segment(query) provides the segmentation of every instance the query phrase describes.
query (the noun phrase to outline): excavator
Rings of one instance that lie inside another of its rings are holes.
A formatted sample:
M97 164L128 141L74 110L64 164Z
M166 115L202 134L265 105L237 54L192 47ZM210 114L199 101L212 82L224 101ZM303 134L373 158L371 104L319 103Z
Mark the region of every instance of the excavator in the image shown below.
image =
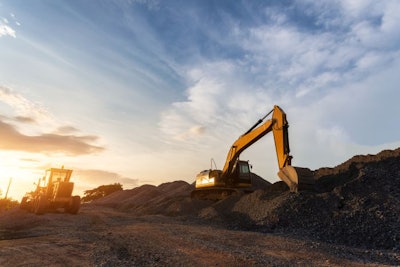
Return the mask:
M195 189L191 193L192 199L202 199L219 200L231 195L239 195L252 190L244 190L252 186L250 166L248 162L238 159L241 153L267 134L272 131L274 139L279 168L278 176L289 188L291 192L295 192L312 189L315 182L311 171L307 168L293 167L291 164L292 157L290 153L288 133L288 129L289 125L287 121L285 112L279 106L275 105L273 109L262 118L257 121L252 127L235 141L229 151L224 166L222 170L212 169L202 171L196 177ZM264 121L272 112L272 118L268 120Z

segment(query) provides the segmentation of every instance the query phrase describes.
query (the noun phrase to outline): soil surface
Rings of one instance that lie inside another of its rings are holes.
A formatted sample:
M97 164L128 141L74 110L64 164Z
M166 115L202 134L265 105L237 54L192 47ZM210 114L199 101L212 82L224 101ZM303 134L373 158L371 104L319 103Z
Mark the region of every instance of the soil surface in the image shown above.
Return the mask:
M253 174L254 192L240 196L233 196L217 202L193 200L188 197L194 186L183 181L176 181L157 186L147 185L128 190L119 191L89 204L84 204L77 216L58 212L38 216L16 208L0 214L0 266L386 266L400 266L400 149L383 151L376 155L357 156L334 168L322 168L313 172L316 178L315 190L292 194L282 182L272 184Z
M254 231L235 230L186 218L157 215L138 216L108 208L101 207L85 206L77 216L61 213L38 216L18 210L6 212L7 219L1 218L2 231L0 245L0 266L366 266L396 265L400 263L399 254L392 251L362 249L299 238L284 234L265 233Z

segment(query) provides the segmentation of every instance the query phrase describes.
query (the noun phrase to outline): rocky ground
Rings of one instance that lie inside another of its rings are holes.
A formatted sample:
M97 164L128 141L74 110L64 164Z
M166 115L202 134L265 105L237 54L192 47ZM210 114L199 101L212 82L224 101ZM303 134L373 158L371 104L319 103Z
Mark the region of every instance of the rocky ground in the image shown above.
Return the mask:
M384 151L376 155L357 156L334 168L322 168L313 172L317 179L315 192L289 193L287 187L280 182L272 185L254 174L255 192L242 196L233 196L218 202L191 200L189 195L194 186L181 180L156 186L146 185L129 190L119 191L89 204L85 204L78 215L55 213L38 216L16 209L0 214L0 266L218 266L365 266L400 265L400 149Z

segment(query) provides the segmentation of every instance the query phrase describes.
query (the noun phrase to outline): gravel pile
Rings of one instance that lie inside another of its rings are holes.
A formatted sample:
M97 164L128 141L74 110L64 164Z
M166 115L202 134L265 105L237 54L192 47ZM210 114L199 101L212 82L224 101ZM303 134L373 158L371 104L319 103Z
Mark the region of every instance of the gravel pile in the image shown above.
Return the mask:
M216 220L234 228L271 232L289 233L299 236L328 242L365 248L388 249L400 252L400 149L390 151L384 151L376 155L357 156L334 168L324 168L315 171L315 175L319 178L316 185L318 192L302 192L298 194L291 194L279 183L265 190L260 190L239 199L232 198L216 203L199 213L202 218Z
M164 183L158 186L149 185L145 185L129 190L117 191L105 197L92 202L93 205L98 205L110 207L123 211L131 212L137 215L151 215L158 214L170 216L189 215L195 213L200 209L212 203L207 201L192 200L189 195L194 188L194 186L184 181L173 181L175 182Z
M194 188L193 184L189 184L183 181L177 181L156 186L146 185L134 189L117 192L94 202L95 205L104 205L140 215L151 214L158 214L172 216L185 216L207 222L220 224L229 228L245 230L271 232L294 235L303 238L370 249L388 249L400 252L400 149L383 151L376 155L356 156L334 168L323 168L313 171L316 179L316 191L291 194L284 182L279 182L272 185L257 175L253 176L255 187L253 193L242 196L233 196L217 202L190 200L190 193Z

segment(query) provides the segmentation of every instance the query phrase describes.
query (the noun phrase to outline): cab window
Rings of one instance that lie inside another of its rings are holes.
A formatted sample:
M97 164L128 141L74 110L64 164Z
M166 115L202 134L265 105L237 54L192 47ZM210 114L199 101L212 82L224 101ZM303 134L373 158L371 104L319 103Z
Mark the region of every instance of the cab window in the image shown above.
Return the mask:
M250 173L249 166L248 164L242 164L238 165L240 166L240 173Z

